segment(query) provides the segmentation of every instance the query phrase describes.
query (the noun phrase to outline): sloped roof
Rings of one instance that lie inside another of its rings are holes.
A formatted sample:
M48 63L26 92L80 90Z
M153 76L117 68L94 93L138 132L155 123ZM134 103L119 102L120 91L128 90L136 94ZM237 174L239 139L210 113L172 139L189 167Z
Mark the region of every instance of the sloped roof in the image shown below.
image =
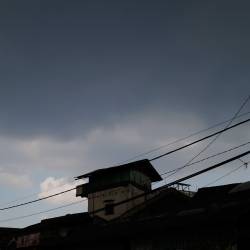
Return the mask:
M250 181L242 183L241 183L232 189L229 193L232 194L240 192L249 191L250 191Z
M208 187L200 188L193 198L193 203L196 204L203 204L203 205L207 204L211 202L215 202L219 201L221 202L229 197L229 192L237 186L238 186L238 183L231 183L233 184L229 184L217 186Z
M143 173L150 178L152 182L163 180L159 174L152 165L148 159L144 159L142 160L136 161L121 165L109 167L110 168L105 168L96 170L77 177L75 178L77 179L88 178L93 176L100 175L117 172L124 171L124 169L128 170L128 171L132 170L136 170Z
M79 225L83 226L84 229L87 225L93 226L91 225L96 224L101 224L105 221L104 220L98 217L95 218L90 216L91 215L87 212L83 212L81 213L67 214L62 216L45 219L38 223L24 228L21 230L21 234L23 232L27 233L32 232L39 232L42 230L46 230L58 227L64 227L62 226L71 227L75 227Z

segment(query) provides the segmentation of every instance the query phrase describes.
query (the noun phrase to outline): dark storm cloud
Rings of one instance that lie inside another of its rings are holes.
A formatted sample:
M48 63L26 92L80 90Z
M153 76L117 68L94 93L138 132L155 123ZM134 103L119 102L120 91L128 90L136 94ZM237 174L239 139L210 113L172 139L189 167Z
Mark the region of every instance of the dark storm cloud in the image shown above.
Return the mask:
M0 9L0 129L1 133L16 136L54 135L60 137L78 135L96 127L115 123L137 115L149 115L156 112L159 116L169 116L173 113L193 113L211 124L213 119L229 118L249 92L250 38L250 5L245 1L98 1L91 1L9 1L1 4Z

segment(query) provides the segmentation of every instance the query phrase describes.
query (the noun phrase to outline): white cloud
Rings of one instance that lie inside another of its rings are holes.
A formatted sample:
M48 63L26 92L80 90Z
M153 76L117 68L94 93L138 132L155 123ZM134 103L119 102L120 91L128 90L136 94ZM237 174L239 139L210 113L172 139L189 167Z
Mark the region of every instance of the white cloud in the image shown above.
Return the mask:
M52 195L56 193L71 189L75 187L76 187L77 183L75 182L71 182L65 178L59 178L57 179L53 177L47 177L40 185L40 191L41 191L38 196L40 198L47 196ZM47 199L46 201L53 204L62 204L74 202L79 201L82 199L80 198L75 196L76 192L75 190L68 192L61 195L56 196L52 198Z
M1 184L8 179L10 183L29 183L29 172L32 176L42 172L45 179L48 176L59 176L54 173L60 173L61 176L72 177L99 168L107 167L124 161L136 155L167 143L206 127L203 121L194 116L190 115L181 115L172 115L164 118L152 115L146 116L131 117L127 121L121 122L110 127L100 127L89 132L88 135L82 136L68 140L57 140L52 138L40 137L16 139L13 138L1 137L0 144L0 168L7 177L3 175L0 178ZM181 166L186 162L191 159L193 155L200 151L207 142L198 145L179 152L154 163L157 168L161 172ZM214 152L221 151L231 146L246 142L245 138L249 132L245 127L244 132L239 129L235 129L219 138L200 158ZM41 192L48 193L48 186L56 187L59 185L65 185L65 188L72 187L66 179L49 177L42 183ZM142 157L152 157L186 143L191 140L186 140L186 142L179 143ZM75 196L70 194L67 199L71 200ZM64 198L57 197L57 201Z

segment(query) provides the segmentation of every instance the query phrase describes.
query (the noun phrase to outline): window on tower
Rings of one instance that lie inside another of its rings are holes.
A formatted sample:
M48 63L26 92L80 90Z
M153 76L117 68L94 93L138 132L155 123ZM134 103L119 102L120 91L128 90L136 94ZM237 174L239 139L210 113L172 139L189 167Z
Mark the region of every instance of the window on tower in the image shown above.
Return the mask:
M105 207L105 215L110 215L114 214L114 200L106 200L104 201Z

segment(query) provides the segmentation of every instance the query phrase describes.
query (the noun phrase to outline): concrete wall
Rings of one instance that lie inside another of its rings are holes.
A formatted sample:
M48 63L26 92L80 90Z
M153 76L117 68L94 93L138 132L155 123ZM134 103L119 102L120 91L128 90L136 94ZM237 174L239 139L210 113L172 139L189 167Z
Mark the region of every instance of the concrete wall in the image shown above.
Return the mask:
M120 202L144 193L145 192L141 190L131 184L130 184L126 186L122 186L114 188L101 191L91 194L88 195L88 212L91 212L90 213L94 211L105 207L105 201L108 200L114 200L114 203ZM113 219L117 217L118 217L132 208L145 201L145 197L141 197L139 198L125 203L121 205L117 206L114 207L114 214L110 215L105 215L105 211L101 211L93 215L97 216L96 215L104 219L109 220Z

